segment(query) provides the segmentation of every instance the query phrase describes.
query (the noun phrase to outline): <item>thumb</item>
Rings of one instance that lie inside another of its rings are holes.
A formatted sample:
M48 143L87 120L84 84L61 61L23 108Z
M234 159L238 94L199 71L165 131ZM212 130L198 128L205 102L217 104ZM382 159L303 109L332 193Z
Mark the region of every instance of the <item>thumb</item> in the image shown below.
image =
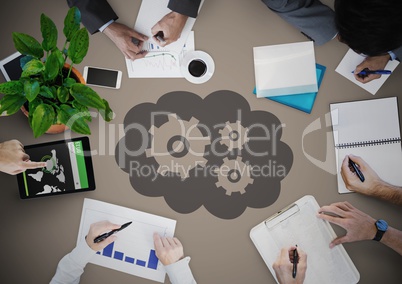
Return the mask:
M346 235L344 236L335 238L330 244L330 248L332 249L333 248L337 245L347 242L347 238Z

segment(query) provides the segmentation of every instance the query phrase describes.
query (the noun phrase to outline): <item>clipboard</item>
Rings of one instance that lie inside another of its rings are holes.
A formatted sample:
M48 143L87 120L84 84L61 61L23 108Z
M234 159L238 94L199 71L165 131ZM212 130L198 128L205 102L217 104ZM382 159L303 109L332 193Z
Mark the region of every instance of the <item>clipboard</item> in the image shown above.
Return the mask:
M278 256L282 247L287 247L297 245L307 254L307 269L304 283L307 284L317 283L336 284L340 283L347 284L359 283L360 275L351 259L342 245L338 245L330 250L329 243L337 236L328 221L317 218L316 215L320 207L314 197L310 195L306 195L252 228L250 232L250 237L264 261L277 283L279 283L272 267Z

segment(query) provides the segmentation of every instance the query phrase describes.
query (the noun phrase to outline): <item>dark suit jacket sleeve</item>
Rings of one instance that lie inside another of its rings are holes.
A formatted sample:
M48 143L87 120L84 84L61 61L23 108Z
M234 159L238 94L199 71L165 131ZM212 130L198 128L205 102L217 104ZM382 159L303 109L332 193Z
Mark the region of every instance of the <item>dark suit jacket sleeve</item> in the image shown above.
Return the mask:
M75 6L81 11L82 22L91 34L97 33L98 29L111 20L115 20L119 18L118 17L110 5L106 0L67 0L69 7Z
M194 18L196 18L198 14L198 10L201 2L201 0L170 0L168 6L169 9L175 12Z
M399 61L402 61L402 46L394 50L393 51L393 52L396 56Z

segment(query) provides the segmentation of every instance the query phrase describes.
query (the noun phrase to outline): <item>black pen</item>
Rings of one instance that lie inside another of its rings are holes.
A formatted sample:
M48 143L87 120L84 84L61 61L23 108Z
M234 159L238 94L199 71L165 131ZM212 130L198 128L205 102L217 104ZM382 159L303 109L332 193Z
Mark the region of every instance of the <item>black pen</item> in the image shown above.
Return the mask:
M109 232L103 234L99 236L94 239L94 243L98 243L102 241L110 236L115 233L122 230L130 225L133 222L129 222L124 224L118 229L115 229Z
M299 258L297 250L297 244L296 247L293 251L293 266L292 277L294 278L296 277L297 269L297 265Z
M359 168L354 161L352 161L349 157L349 166L353 168L354 171L357 175L361 181L362 182L364 182L365 179L363 174L360 170Z

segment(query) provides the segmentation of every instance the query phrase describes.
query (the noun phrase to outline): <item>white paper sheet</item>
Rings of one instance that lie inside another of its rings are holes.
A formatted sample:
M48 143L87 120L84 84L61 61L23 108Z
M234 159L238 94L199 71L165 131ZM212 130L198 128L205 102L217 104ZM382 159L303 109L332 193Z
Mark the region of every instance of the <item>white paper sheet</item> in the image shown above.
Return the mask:
M303 42L275 45L256 47L253 48L254 62L256 85L256 91L257 97L269 97L293 94L309 93L318 91L314 49L313 42Z
M166 236L173 237L176 225L176 221L171 219L103 202L91 199L85 198L83 208L80 227L78 235L77 243L86 237L91 224L99 221L106 220L118 224L123 224L132 221L131 225L116 234L117 240L93 257L90 262L102 266L148 279L164 283L166 273L162 264L154 256L153 233L157 232L162 236Z
M144 58L135 60L134 61L127 59L126 60L127 69L129 78L182 78L184 77L181 72L180 64L184 56L187 52L195 50L194 35L193 30L189 35L185 44L182 51L178 53L171 51L159 51L160 47L152 43L148 44L150 51Z
M365 57L356 53L350 48L344 57L335 70L337 72L346 78L367 91L373 95L375 95L380 88L391 75L383 75L379 78L364 84L356 80L353 73L352 73L360 63L364 61ZM393 60L394 61L389 61L384 70L389 70L393 71L399 65L399 61Z

